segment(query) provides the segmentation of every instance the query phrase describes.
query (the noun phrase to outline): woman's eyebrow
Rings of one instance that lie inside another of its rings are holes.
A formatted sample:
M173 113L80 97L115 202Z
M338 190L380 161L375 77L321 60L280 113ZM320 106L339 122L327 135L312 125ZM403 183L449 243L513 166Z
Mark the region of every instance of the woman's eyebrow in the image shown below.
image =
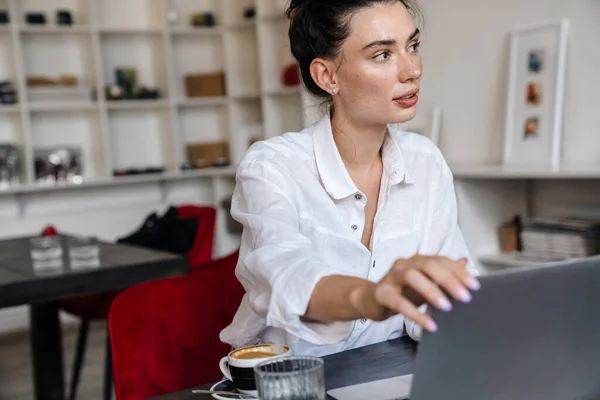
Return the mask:
M393 46L397 44L397 41L393 39L385 39L381 40L378 40L370 43L363 48L363 50L367 50L371 48L383 46ZM414 32L408 37L407 42L412 40L420 34L420 29L416 28Z

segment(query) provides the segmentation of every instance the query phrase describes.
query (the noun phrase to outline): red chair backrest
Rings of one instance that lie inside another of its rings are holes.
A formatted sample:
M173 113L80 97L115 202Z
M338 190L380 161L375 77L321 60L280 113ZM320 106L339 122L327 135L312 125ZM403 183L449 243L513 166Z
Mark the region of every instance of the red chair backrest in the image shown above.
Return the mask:
M212 259L214 242L217 209L211 206L182 205L177 208L179 218L189 218L194 217L198 218L198 227L192 249L187 253L186 257L192 272L196 272L199 267Z
M117 400L141 400L220 380L222 376L219 367L219 360L230 351L230 347L220 341L219 334L232 320L245 292L235 275L238 251L230 256L208 263L203 271L194 274L144 283L126 290L114 300L109 319L109 326L113 355L113 369L114 383Z

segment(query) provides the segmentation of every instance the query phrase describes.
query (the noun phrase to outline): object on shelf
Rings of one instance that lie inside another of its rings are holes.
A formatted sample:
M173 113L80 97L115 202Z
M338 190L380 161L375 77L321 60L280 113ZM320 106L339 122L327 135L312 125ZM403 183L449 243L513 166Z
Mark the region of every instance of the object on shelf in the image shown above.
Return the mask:
M157 174L166 172L164 167L147 167L145 168L135 168L121 169L117 169L113 171L113 176L117 177L122 176L140 175L145 174Z
M63 9L60 9L56 11L56 23L61 26L69 26L73 25L73 19L71 11Z
M214 14L210 12L201 12L199 13L195 13L191 15L190 21L190 25L194 27L211 27L216 25L216 22Z
M36 87L28 89L28 99L31 103L42 102L52 103L53 102L89 102L94 100L93 90L91 87L83 86L56 86L54 87Z
M16 91L12 83L8 81L0 82L0 104L8 105L12 104L16 104L18 100L17 99Z
M600 220L572 217L541 217L525 221L521 237L523 253L541 258L563 259L588 257L600 254Z
M18 185L20 182L20 157L19 150L11 144L6 143L2 144L0 142L0 189Z
M32 87L41 86L53 86L57 85L57 81L51 77L45 76L31 75L27 77L27 85Z
M0 11L0 24L8 24L10 21L9 15L8 11L4 10Z
M229 165L229 157L228 142L215 142L213 143L191 143L187 145L187 151L188 161L192 168L199 169L219 166L222 167Z
M117 85L107 85L105 89L105 96L107 100L123 100L125 97L123 88Z
M35 174L36 182L42 184L70 183L75 184L81 184L83 181L83 168L82 153L81 148L57 146L49 148L39 148L34 150L35 168Z
M505 253L513 253L521 251L520 235L522 230L522 225L520 216L514 216L512 220L502 225L499 230L501 252Z
M136 87L135 89L134 87L133 98L136 99L142 100L149 99L159 99L161 98L161 94L159 90L157 89L152 89L144 87Z
M58 80L58 84L60 85L67 86L73 86L77 85L79 81L77 76L75 75L61 75Z
M107 85L105 88L105 95L107 100L132 100L155 99L161 98L161 94L160 90L139 85L137 78L137 70L132 67L120 67L115 69L115 76L116 84Z
M185 76L185 85L187 97L192 98L200 97L225 96L225 75L222 71L217 73L207 74L189 74Z
M256 8L253 6L252 6L244 9L244 19L250 20L255 18L256 16Z
M132 67L119 67L115 69L115 80L116 84L122 88L124 93L124 97L129 99L133 97L134 88L138 85L137 76L137 69Z
M25 17L27 23L33 25L45 25L46 23L46 17L44 13L40 12L29 12L25 14L26 19Z
M289 87L298 86L300 83L299 71L297 62L287 65L284 69L282 76L282 82L284 86Z

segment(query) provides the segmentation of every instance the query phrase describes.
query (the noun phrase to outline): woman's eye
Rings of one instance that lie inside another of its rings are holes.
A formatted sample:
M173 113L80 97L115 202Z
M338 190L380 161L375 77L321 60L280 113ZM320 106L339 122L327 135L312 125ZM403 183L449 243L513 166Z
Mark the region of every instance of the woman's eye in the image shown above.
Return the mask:
M374 57L375 60L378 61L384 61L388 59L391 55L392 54L388 51L383 51Z
M421 44L420 40L419 42L416 42L409 47L409 48L411 51L412 52L418 52L419 49L421 45Z

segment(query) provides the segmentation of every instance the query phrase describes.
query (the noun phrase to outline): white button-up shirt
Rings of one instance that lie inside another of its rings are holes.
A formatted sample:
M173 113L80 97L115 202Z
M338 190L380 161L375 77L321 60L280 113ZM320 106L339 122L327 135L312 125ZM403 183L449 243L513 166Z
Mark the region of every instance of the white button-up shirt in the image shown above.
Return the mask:
M373 228L370 251L361 242L365 218L366 195L357 188L347 171L334 141L329 116L299 133L290 133L253 145L239 165L231 211L233 217L244 226L236 274L246 291L234 320L221 334L221 340L235 347L258 343L281 343L289 345L295 354L321 356L396 338L408 334L417 340L421 330L400 314L380 323L364 319L350 322L318 323L306 322L300 318L305 314L315 285L325 276L334 275L354 276L376 282L382 279L397 259L416 255L446 255L453 258L470 257L457 223L457 208L452 175L441 153L431 141L420 135L398 131L390 127L382 149L384 168L377 211ZM468 267L475 272L471 262Z

